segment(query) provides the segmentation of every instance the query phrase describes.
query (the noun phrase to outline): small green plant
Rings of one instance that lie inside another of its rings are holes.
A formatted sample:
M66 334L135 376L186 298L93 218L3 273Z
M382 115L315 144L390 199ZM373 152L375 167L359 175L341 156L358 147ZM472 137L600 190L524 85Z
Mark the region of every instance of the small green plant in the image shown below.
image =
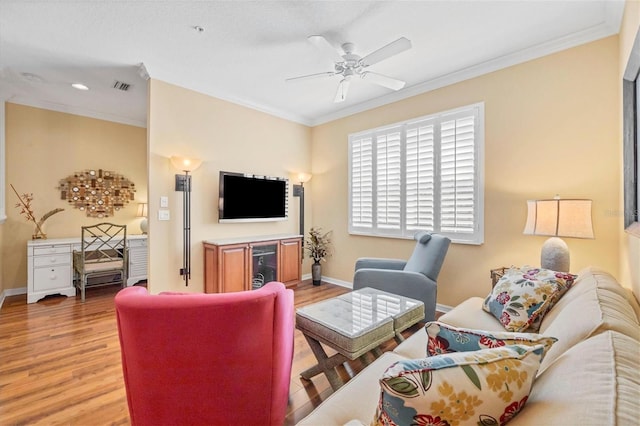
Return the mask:
M323 234L321 228L316 228L312 227L309 231L309 237L304 240L304 249L309 253L309 257L316 263L327 260L325 259L331 255L332 245L330 235L331 237L331 230Z

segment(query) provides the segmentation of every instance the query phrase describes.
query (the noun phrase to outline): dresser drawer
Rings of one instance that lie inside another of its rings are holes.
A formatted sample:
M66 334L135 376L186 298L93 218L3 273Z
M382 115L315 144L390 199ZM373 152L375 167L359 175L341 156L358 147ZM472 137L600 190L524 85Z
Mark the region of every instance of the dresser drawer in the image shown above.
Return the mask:
M58 266L35 268L34 271L34 291L40 291L63 288L72 287L71 276L71 265L66 265L64 266Z
M71 253L71 245L66 244L64 245L39 246L33 248L33 252L34 256L46 255L51 254L56 254Z
M54 254L37 256L33 258L34 266L35 268L42 267L60 265L71 265L71 256L68 252L67 254Z
M128 239L127 245L131 248L143 247L146 248L147 246L147 239L130 239L129 241Z

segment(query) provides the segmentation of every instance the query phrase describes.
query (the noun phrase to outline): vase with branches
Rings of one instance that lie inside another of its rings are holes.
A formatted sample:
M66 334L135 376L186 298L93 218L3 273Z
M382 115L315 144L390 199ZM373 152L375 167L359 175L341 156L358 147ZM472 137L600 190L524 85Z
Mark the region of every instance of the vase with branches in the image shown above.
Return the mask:
M313 285L320 285L321 281L321 262L324 262L331 254L332 248L331 235L331 231L323 233L321 228L312 227L309 231L309 235L307 239L304 240L304 248L308 253L310 258L314 260L312 267L312 279Z
M31 204L33 200L33 193L25 193L20 195L11 183L10 186L18 198L19 202L14 206L21 209L20 214L25 216L26 220L34 223L36 228L32 237L34 239L46 239L46 233L44 233L43 228L44 222L53 215L64 210L61 208L57 208L50 211L45 214L38 220L37 220L32 207Z

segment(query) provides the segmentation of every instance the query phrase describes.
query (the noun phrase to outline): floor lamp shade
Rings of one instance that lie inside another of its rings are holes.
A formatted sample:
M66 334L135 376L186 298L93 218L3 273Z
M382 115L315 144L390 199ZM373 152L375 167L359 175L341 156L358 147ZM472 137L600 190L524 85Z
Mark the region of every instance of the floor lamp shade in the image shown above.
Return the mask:
M594 238L591 214L592 206L592 201L585 199L552 199L548 200L527 200L528 211L524 234L529 235L543 235L551 237L543 245L541 255L541 267L563 272L569 272L570 261L568 248L566 244L560 237L583 238Z
M172 156L170 159L172 164L175 168L185 172L192 172L198 168L199 168L202 163L202 160L195 158L184 157L178 156Z

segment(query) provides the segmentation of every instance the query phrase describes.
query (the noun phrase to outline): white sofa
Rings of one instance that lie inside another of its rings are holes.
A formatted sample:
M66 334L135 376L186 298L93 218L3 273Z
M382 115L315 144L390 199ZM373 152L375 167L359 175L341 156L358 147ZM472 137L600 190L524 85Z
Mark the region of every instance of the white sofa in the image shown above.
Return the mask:
M539 333L558 338L542 362L525 408L509 423L515 425L640 425L640 308L630 292L621 287L610 274L594 268L588 268L578 272L578 278L572 287L544 317ZM298 424L318 426L370 424L374 417L380 392L379 379L388 366L398 360L426 357L427 334L421 329L397 347L394 351L385 353L327 399ZM454 326L495 331L505 331L502 325L490 314L482 310L483 298L475 297L467 300L440 318L440 321Z

